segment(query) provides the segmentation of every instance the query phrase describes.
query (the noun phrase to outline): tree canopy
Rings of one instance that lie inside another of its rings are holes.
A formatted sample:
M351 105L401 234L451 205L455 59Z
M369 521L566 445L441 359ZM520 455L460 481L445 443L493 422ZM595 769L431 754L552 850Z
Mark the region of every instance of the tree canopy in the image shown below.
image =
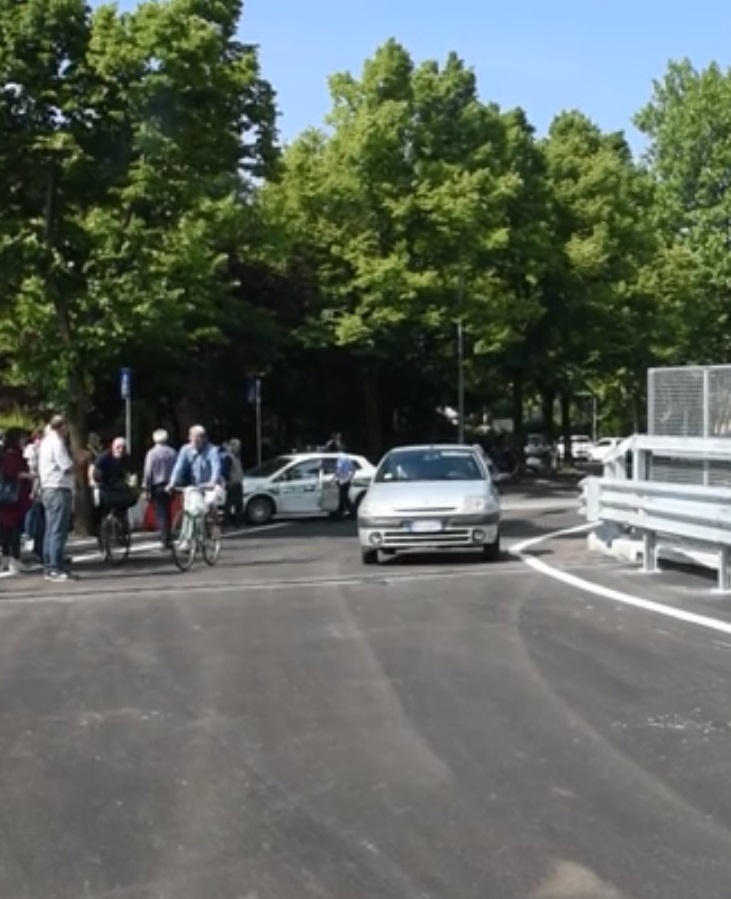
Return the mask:
M451 427L439 410L456 405L456 322L462 322L466 343L467 412L472 426L487 418L511 418L519 434L540 408L546 431L554 429L554 403L561 398L563 431L587 413L579 398L591 394L599 399L603 428L614 432L641 426L645 370L651 364L722 361L727 351L731 127L731 74L714 64L699 72L687 61L672 63L635 120L648 145L636 159L623 133L606 133L582 111L559 111L545 135L537 135L523 109L502 109L481 94L473 69L453 51L442 61L418 61L396 40L386 41L357 73L340 72L330 77L331 112L283 148L277 137L275 92L260 70L258 50L245 42L246 20L239 0L146 0L130 11L73 0L0 0L0 360L5 393L33 408L65 407L82 442L89 427L111 430L118 425L117 371L132 366L139 428L165 421L177 431L199 417L221 434L251 435L252 411L246 402L247 378L263 375L267 438L273 450L320 439L337 428L375 454L393 441L449 434Z

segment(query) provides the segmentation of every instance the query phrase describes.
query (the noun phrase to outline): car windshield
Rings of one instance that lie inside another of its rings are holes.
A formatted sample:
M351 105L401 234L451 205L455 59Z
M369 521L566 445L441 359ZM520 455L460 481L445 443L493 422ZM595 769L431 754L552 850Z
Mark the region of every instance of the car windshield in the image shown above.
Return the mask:
M266 478L270 477L276 473L286 465L292 461L293 457L289 456L279 456L268 460L257 466L245 471L245 477L254 478Z
M393 451L387 455L381 464L375 478L376 482L473 481L485 480L486 476L474 453L468 450L432 449L406 449Z

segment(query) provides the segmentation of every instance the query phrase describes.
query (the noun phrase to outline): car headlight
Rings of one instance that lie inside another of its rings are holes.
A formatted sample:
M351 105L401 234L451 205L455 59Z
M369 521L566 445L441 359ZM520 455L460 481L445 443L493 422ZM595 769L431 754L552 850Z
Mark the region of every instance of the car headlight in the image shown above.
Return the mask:
M390 510L385 506L369 502L367 496L366 496L360 504L358 508L359 515L364 517L371 518L382 516L388 516Z
M463 501L462 510L467 513L478 513L487 511L491 504L488 498L481 496L467 496Z

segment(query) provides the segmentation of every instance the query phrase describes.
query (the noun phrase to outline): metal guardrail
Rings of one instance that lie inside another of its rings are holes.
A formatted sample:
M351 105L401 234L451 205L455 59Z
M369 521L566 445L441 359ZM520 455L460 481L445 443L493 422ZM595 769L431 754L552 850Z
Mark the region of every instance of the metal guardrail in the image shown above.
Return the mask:
M677 539L682 547L683 541L705 545L718 554L718 589L724 592L731 592L731 489L697 484L666 483L647 479L653 459L689 459L706 464L731 461L731 439L684 438L640 435L634 435L621 443L604 459L604 477L588 477L582 483L581 510L589 522L611 522L640 534L643 542L643 571L656 572L658 567L658 538L668 537Z

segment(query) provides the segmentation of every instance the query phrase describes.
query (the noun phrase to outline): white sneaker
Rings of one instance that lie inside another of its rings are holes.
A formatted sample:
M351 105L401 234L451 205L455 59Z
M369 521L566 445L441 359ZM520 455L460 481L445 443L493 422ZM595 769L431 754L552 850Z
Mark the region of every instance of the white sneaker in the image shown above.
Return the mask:
M11 558L8 561L8 570L13 574L19 574L24 573L28 570L26 566L19 560Z
M190 550L190 545L191 545L189 540L179 540L176 544L177 548L182 551L186 552Z

